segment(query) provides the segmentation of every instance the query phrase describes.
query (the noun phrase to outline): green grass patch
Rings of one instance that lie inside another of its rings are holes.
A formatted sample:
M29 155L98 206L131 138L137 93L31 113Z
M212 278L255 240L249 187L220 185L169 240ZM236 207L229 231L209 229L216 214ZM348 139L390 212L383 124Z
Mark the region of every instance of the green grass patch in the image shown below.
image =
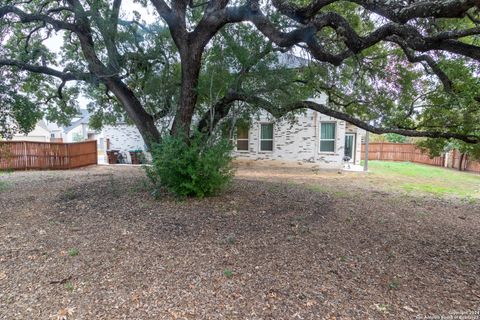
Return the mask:
M453 195L468 196L469 194L455 188L446 187L444 186L434 185L427 183L407 183L401 185L401 188L409 192L416 192L418 191L425 192L441 196L450 194Z
M74 286L71 282L67 282L64 284L64 288L68 291L70 291L70 292L74 290Z
M471 199L480 198L480 175L472 173L461 172L449 169L438 167L407 162L369 161L370 176L374 178L374 183L381 182L395 188L403 190L412 193L416 192L432 194L438 196L453 196Z
M228 278L232 278L234 276L234 272L231 270L227 268L226 267L223 271L223 275Z
M75 248L71 248L69 249L68 250L68 255L72 257L74 257L78 255L79 254L79 250Z

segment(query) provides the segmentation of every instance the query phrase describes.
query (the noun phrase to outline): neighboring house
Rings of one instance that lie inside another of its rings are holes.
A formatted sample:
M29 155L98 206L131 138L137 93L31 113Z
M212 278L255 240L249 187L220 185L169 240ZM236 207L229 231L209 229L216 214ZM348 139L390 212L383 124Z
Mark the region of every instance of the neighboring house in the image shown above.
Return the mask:
M71 124L67 127L63 127L63 138L64 142L78 142L88 140L100 140L101 136L101 133L91 129L89 126L90 115L86 109L80 109L78 117L72 119Z
M69 126L65 127L59 127L57 124L43 120L38 121L34 129L27 134L15 134L12 140L34 141L47 142L78 142L88 140L98 140L103 137L101 133L89 128L89 122L90 116L87 110L81 109L78 116L74 118Z
M51 134L51 133L44 120L40 120L32 131L25 135L26 134L15 134L12 139L14 141L22 141L43 142L50 142Z
M79 112L78 117L72 119L71 124L67 127L62 127L62 134L63 142L79 142L89 140L97 140L98 163L105 163L106 155L106 147L104 138L103 131L98 131L93 129L89 127L90 116L89 112L85 109L80 109Z
M54 123L44 120L40 120L36 125L34 130L27 135L17 134L14 136L12 140L32 141L43 142L62 142L66 143L79 142L89 140L96 140L97 144L99 159L99 163L105 162L106 156L106 148L105 141L103 137L103 132L94 130L89 127L90 116L87 110L81 108L77 117L73 118L70 125L66 127L61 127Z

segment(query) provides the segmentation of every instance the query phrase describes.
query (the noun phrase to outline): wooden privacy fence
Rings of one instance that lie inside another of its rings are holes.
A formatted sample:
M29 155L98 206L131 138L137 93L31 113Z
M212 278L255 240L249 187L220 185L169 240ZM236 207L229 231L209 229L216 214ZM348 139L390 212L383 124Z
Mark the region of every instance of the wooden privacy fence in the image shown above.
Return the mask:
M480 173L480 163L479 161L471 160L469 159L468 155L464 155L464 157L462 163L462 170ZM446 166L452 168L458 169L460 165L461 154L458 150L453 150L453 151L447 154L447 157Z
M369 143L369 160L401 161L406 161L450 168L458 169L460 164L460 154L456 149L444 155L432 158L430 158L428 154L423 152L413 144L391 143ZM467 159L469 156L465 156L462 163L462 170L480 173L480 162ZM363 160L365 157L365 145L362 143L362 151L361 156Z
M399 161L408 161L413 162L433 165L438 166L443 166L445 162L445 157L441 156L430 159L429 155L423 152L413 144L391 143L369 143L369 160L376 160ZM365 156L365 145L362 145L362 160Z
M0 170L45 170L68 169L76 168L94 164L97 164L97 145L96 141L88 141L75 143L41 142L17 141L0 141Z

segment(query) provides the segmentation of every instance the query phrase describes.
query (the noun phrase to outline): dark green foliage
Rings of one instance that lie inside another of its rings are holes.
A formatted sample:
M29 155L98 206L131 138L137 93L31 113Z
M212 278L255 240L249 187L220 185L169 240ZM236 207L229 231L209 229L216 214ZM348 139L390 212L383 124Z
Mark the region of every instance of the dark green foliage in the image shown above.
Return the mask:
M11 138L16 133L27 133L33 130L38 120L40 120L43 115L35 104L26 96L17 93L14 87L10 86L5 80L1 78L3 74L1 72L0 75L0 138Z
M152 149L153 162L151 167L146 167L147 175L153 183L156 191L163 187L178 196L183 197L191 196L200 198L213 195L222 190L231 180L233 176L233 169L231 163L231 156L232 146L228 139L209 139L202 135L197 133L189 140L182 136L166 136L161 143L154 145Z
M477 142L480 129L480 63L470 54L451 54L467 45L474 45L470 50L478 50L479 33L475 28L480 12L473 7L447 18L441 13L432 10L406 20L413 36L423 35L439 42L450 43L450 49L405 50L398 39L399 35L388 39L381 37L367 48L350 50L364 41L350 39L354 33L364 39L383 33L378 31L393 22L397 29L403 18L390 20L389 14L380 19L378 13L385 12L380 3L364 5L369 1L350 3L335 0L320 6L317 25L324 25L312 34L327 56L355 55L336 63L327 63L330 59L316 60L304 44L291 43L285 48L248 19L213 30L207 46L198 44L192 47L201 48L201 67L195 91L194 116L202 118L211 110L224 110L217 116L224 119L199 129L214 130L217 122L231 136L239 119L251 120L264 110L283 120L295 121L295 115L304 111L298 108L298 102L314 97L328 96L328 108L382 128L435 132L439 136L468 136L471 142ZM75 11L57 1L32 0L27 2L4 1L8 8L13 6L35 16L26 19L13 12L0 18L0 60L12 60L21 65L46 66L69 75L82 76L65 84L56 76L26 71L28 67L5 64L0 70L0 130L6 138L17 132L30 132L38 119L44 118L66 126L76 113L80 96L89 99L90 127L96 129L119 122L133 124L123 104L105 82L105 76L118 76L143 108L166 134L169 121L179 110L183 77L181 72L191 55L182 56L179 44L173 39L171 30L161 18L146 23L142 13L122 3L119 13L113 5L119 1L75 1L79 8L85 6L85 22L91 30L96 58L109 71L93 72L76 33L69 29L52 32L56 28L48 21L37 20L39 14L76 24ZM285 32L311 32L311 27L290 19L268 0L261 7L262 14L270 21L269 28ZM204 5L185 6L185 25L191 32L206 21ZM435 70L422 58L427 55L450 81L448 86L434 75ZM411 8L407 2L387 1L392 8ZM152 1L138 0L135 4L148 11L152 8ZM311 0L276 2L301 6L311 4ZM342 17L343 27L326 21L334 16ZM55 51L45 40L59 43ZM411 62L408 52L418 57L416 63ZM229 11L243 2L231 2ZM420 37L416 42L425 43Z
M385 135L387 141L393 143L406 143L407 139L406 137L398 134L393 133L389 133Z

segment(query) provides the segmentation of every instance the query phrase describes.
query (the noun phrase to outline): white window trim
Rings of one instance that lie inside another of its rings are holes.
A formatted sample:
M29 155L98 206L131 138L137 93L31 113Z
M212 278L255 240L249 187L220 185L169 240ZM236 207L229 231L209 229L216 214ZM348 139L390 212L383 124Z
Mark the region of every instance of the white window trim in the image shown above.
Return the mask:
M274 123L272 122L259 122L259 143L258 148L259 146L259 152L264 153L272 153L274 149L275 145L274 140L274 131L275 133ZM265 124L271 124L272 126L272 139L262 139L261 136L261 126ZM261 142L263 141L272 141L272 150L262 150L261 146Z
M319 154L324 154L333 155L337 154L337 140L336 142L338 135L338 125L337 121L320 121L319 124L319 131L318 135L319 137L318 146ZM321 127L323 123L331 123L335 124L335 135L334 139L322 139L321 136ZM334 143L334 151L321 151L321 142L323 141L333 141Z

